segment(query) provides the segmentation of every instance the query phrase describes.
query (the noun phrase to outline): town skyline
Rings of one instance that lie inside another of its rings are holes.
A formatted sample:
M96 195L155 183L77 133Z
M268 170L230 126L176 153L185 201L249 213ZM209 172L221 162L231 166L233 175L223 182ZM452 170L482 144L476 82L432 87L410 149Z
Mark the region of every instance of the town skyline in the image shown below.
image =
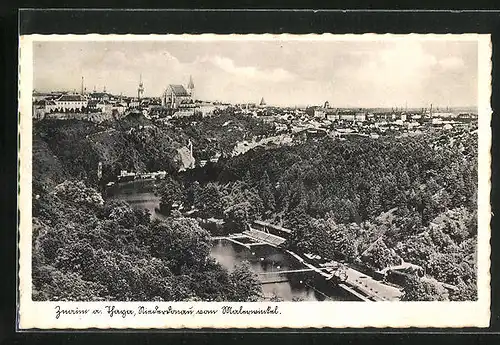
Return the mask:
M159 97L169 83L186 85L192 75L196 88L197 99L234 103L258 103L263 96L268 105L284 106L321 104L328 100L333 107L390 108L395 107L422 108L432 104L442 107L468 107L477 105L477 43L464 41L382 41L373 42L272 42L266 41L238 42L234 41L212 42L40 42L34 43L34 89L43 92L57 90L80 91L82 76L86 92L105 90L116 95L137 96L140 75L145 88L144 97Z

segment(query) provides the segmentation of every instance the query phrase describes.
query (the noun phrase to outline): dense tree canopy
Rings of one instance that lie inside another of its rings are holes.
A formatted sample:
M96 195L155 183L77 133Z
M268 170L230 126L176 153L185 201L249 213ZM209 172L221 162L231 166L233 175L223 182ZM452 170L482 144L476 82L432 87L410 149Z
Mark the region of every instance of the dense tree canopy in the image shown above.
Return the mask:
M221 172L215 180L197 186L199 195L211 195L213 202L221 196L224 201L222 217L238 222L259 218L279 223L293 230L287 246L303 252L313 252L327 258L335 258L363 264L374 271L407 262L422 266L426 273L440 282L459 287L460 293L452 292L448 298L461 300L476 297L476 265L475 252L477 232L476 210L477 182L477 135L463 132L451 133L447 141L433 132L414 138L401 138L387 137L380 140L361 138L335 142L328 138L308 141L300 145L267 150L255 149L219 164Z
M104 203L99 193L80 182L67 181L56 186L53 192L43 195L34 203L33 226L33 300L90 300L149 301L155 300L176 301L189 299L235 301L253 300L260 297L260 288L256 278L246 266L239 267L233 273L229 273L209 257L210 234L201 228L196 220L187 218L168 218L163 221L151 221L146 211L133 209L124 201L109 201Z
M34 259L33 271L35 294L39 299L85 299L91 296L125 300L133 298L179 300L190 298L240 300L242 292L235 280L247 281L248 266L230 275L207 257L208 233L191 220L172 210L174 204L183 205L185 210L196 209L198 217L223 219L235 231L241 231L253 219L262 219L290 228L293 232L286 244L289 248L362 265L375 271L404 261L421 266L428 277L424 280L414 277L404 283L406 299L436 299L469 300L477 298L476 259L477 223L477 134L462 130L427 133L414 137L351 138L347 140L311 139L292 146L269 149L257 148L232 158L227 157L236 142L272 133L272 126L254 118L230 113L190 121L179 119L175 125L159 125L131 119L98 125L81 121L40 121L34 127L33 188ZM105 201L92 187L97 186L97 162L102 162L104 182L111 180L123 169L138 171L166 170L170 177L157 188L163 211L168 218L162 223L150 222L148 215L132 209L125 203ZM224 153L218 163L209 163L203 172L178 174L177 149L189 141L193 142L195 158L208 159L216 153ZM443 293L441 282L457 288ZM142 288L132 281L145 281ZM85 183L68 182L64 180L79 180ZM207 282L203 288L196 281Z

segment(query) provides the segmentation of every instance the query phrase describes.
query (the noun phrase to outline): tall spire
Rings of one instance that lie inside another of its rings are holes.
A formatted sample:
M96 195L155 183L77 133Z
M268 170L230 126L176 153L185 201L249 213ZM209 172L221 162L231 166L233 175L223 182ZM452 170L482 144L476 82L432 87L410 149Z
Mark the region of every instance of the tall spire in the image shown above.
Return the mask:
M142 80L142 72L140 75L140 79L138 88L137 90L138 94L138 98L140 101L142 94L143 96L144 90L144 88Z
M84 92L84 78L82 75L81 80L81 93L83 96Z
M195 98L195 86L191 74L189 80L187 87L187 91L190 97L193 99Z
M191 74L190 77L188 85L188 89L192 90L193 89L195 88L193 80Z

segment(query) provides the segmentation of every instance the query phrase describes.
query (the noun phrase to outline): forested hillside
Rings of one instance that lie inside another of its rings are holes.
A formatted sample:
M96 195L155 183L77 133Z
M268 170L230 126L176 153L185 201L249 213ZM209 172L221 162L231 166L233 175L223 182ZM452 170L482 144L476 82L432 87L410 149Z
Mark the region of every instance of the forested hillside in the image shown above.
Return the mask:
M210 234L201 228L196 220L184 218L171 218L161 222L151 221L148 212L133 209L125 202L105 202L99 193L80 182L65 182L56 186L52 192L44 194L33 201L33 260L32 271L34 300L93 301L101 300L112 301L184 301L188 300L219 301L249 301L260 298L260 286L256 278L246 265L239 266L231 274L209 257Z
M185 210L194 207L201 218L223 218L226 222L226 231L241 231L252 219L263 219L293 229L293 236L285 245L301 252L314 252L326 258L338 259L375 270L405 262L422 266L426 273L425 279L413 279L405 285L405 299L430 300L440 299L469 300L477 298L476 275L477 205L477 133L461 132L430 132L417 137L352 138L348 140L314 139L299 145L266 150L258 148L236 157L221 160L212 168L217 174L178 174L177 149L191 140L199 155L209 155L222 148L227 149L236 141L267 133L268 126L253 118L223 117L198 120L198 123L180 123L175 126L150 124L134 118L98 125L81 121L42 121L34 125L33 163L34 281L37 299L85 299L93 296L123 300L134 298L160 298L167 299L206 298L211 294L203 289L215 287L213 294L224 300L243 300L258 295L254 290L242 297L237 281L246 281L245 289L255 283L245 268L236 272L248 278L234 277L207 259L208 233L199 227L198 221L183 218L181 213L173 211L175 204L182 204ZM141 211L133 211L127 204L104 202L92 187L97 187L97 162L103 162L103 182L113 179L121 169L140 171L166 170L170 177L158 187L163 212L171 218L161 224L151 222ZM144 292L128 278L154 282L153 286L172 286L168 293L144 283ZM159 248L157 244L183 249L175 253ZM180 267L178 257L184 251L193 256L182 258L187 264ZM449 292L443 291L438 281L456 287ZM198 287L193 281L207 282Z
M273 133L273 125L256 118L240 114L235 114L233 109L228 109L215 117L205 118L200 118L196 121L189 119L179 119L173 122L174 127L180 127L185 135L189 136L193 143L195 157L201 159L207 159L218 152L227 155L231 154L236 143L243 140L250 140L254 137L270 135Z
M86 185L97 186L98 163L102 162L102 184L114 180L121 170L140 172L164 170L170 173L177 172L181 164L177 149L187 145L190 140L193 144L193 155L197 158L207 159L216 153L230 154L237 141L268 133L271 127L260 120L251 117L234 115L231 109L217 117L201 118L196 121L183 119L176 120L175 126L171 124L153 123L140 114L130 114L122 119L98 124L89 121L69 120L45 120L33 123L33 182L34 192L52 188L58 183L71 178L86 181Z
M238 224L260 217L290 228L295 231L287 246L306 252L314 252L324 257L345 259L353 263L361 263L376 270L405 261L422 266L430 278L412 287L420 291L418 299L442 299L441 293L432 287L434 279L458 287L458 292L452 292L448 298L455 300L468 300L476 298L477 182L477 134L458 132L446 137L432 133L415 138L356 139L341 141L328 139L309 141L302 145L271 150L253 150L246 154L224 162L217 180L201 186L190 182L185 186L178 185L177 190L185 190L184 204L196 206L202 213L219 216ZM181 197L164 194L164 204Z
M91 122L71 120L46 120L34 123L33 137L33 300L166 300L170 301L191 300L246 301L261 298L260 285L248 267L244 265L230 273L208 257L210 245L209 233L200 227L197 220L179 217L152 222L148 213L133 209L125 202L105 201L97 190L98 186L116 178L122 169L137 172L164 170L171 174L177 172L179 165L178 149L191 140L196 144L207 136L190 137L190 122L183 126L155 125L140 115L132 114L122 120L96 124ZM249 118L236 124L244 129L236 136L224 139L223 146L231 147L231 140L238 140L241 135L253 135L251 123L260 121ZM204 119L207 135L213 135L210 129L221 128L218 122ZM98 162L102 163L102 180L98 181Z

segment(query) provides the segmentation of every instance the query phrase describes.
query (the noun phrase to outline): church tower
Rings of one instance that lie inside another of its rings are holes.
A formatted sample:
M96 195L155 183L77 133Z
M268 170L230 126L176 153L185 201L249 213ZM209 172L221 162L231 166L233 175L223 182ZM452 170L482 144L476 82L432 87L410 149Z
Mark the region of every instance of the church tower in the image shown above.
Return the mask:
M189 82L187 86L187 90L191 98L194 99L195 97L195 86L191 75L189 81Z
M144 93L144 86L142 80L142 74L140 74L140 78L139 85L137 91L137 95L138 95L137 97L140 102L142 96Z

